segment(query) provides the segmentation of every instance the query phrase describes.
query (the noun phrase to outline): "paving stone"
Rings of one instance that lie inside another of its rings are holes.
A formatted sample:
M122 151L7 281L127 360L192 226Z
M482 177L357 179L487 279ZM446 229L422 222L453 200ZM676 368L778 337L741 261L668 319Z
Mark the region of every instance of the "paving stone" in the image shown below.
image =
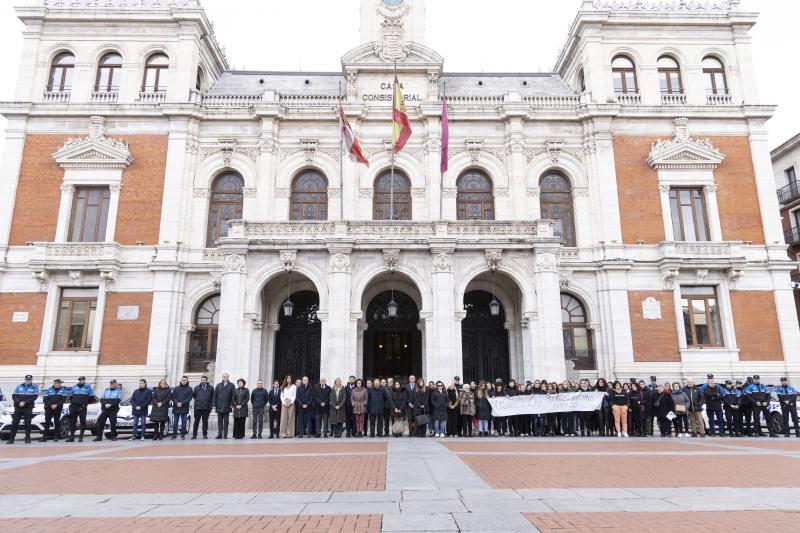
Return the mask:
M556 499L565 498L569 499L574 498L578 495L570 489L517 489L516 492L521 496L526 499L540 500L543 499Z
M417 491L407 490L402 492L402 500L405 501L432 500L441 500L458 499L460 496L458 490L421 490Z
M772 509L768 501L764 500L758 500L754 498L714 498L710 497L704 498L692 497L688 498L684 497L679 498L671 497L665 500L690 511L734 511L761 510Z
M126 494L114 495L105 503L109 504L130 505L142 504L159 505L174 505L192 503L204 503L192 501L201 496L195 493L162 493L156 494L139 493L135 494ZM212 502L203 502L207 504Z
M225 504L212 511L209 515L212 516L273 516L288 515L292 516L299 515L303 510L306 504L300 503L276 503L270 504L235 503L231 504Z
M466 508L471 512L522 512L526 513L545 512L550 512L551 509L542 501L538 500L528 500L524 499L510 500L490 499L470 500L464 499L463 502Z
M301 514L306 515L356 515L379 514L399 514L400 511L398 502L390 502L364 502L310 503L306 505Z
M253 499L256 494L252 493L208 493L206 494L201 494L190 503L195 504L226 504L247 503Z
M466 509L460 500L423 500L419 501L404 501L400 502L400 507L401 513L413 513L417 514L434 513L445 513L466 512Z
M252 504L291 503L321 503L326 502L330 499L332 492L265 492L256 494L248 503Z
M539 531L522 514L513 512L485 512L481 513L454 513L453 517L459 527L459 531L491 531L530 532Z
M568 512L611 512L624 510L614 505L614 502L610 500L579 498L569 499L564 498L560 499L546 499L541 501L555 512L559 513Z
M332 503L341 502L349 503L378 502L398 502L402 499L402 495L400 491L355 491L353 492L334 492L328 501Z
M209 515L214 511L223 507L223 503L216 503L196 504L195 503L183 505L164 505L153 508L141 514L142 517L161 517L184 516L205 516Z
M601 499L624 499L641 497L634 492L621 488L574 488L570 489L579 496L586 498Z
M387 532L412 532L417 533L421 531L452 532L459 531L458 527L452 515L448 514L438 514L416 515L403 514L401 515L383 515L382 531Z
M613 501L614 506L626 512L677 512L684 511L684 509L672 503L662 499L652 498L636 498L634 499L619 499Z
M522 497L518 492L512 489L483 490L481 489L463 489L459 491L462 497L466 499L499 499L503 500L516 499L521 499Z

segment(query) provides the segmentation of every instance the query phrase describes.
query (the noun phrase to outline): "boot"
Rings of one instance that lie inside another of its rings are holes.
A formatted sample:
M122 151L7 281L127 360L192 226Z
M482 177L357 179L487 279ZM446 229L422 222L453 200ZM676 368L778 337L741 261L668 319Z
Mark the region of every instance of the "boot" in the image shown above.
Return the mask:
M93 439L94 442L98 442L102 441L102 435L99 435Z
M14 443L16 432L11 432L6 443L7 444L9 445L14 444Z
M47 442L46 432L43 432L42 437L40 440L40 442Z

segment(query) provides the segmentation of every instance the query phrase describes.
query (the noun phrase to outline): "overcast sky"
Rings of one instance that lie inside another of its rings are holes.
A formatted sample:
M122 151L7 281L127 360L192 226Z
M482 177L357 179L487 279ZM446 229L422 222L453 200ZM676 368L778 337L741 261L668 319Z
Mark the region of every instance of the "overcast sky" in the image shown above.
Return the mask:
M485 71L547 71L551 69L581 0L428 0L426 44L444 56L446 71L476 72ZM340 57L359 42L359 0L201 0L215 26L218 39L226 49L231 67L238 69L336 71L340 69ZM776 146L800 131L800 99L796 96L800 82L800 70L791 43L796 41L800 7L798 0L743 0L743 8L761 11L761 17L753 32L753 45L762 103L778 104L777 114L769 123L771 146ZM30 0L0 0L0 48L8 64L3 68L4 78L0 88L0 101L12 101L20 53L22 24L16 19L12 5L24 4ZM5 129L5 120L0 117L0 128Z

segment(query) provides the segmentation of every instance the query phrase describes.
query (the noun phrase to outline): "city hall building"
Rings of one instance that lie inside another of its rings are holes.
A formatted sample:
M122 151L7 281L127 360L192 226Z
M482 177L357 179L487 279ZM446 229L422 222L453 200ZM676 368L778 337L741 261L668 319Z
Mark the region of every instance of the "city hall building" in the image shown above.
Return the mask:
M444 58L425 44L426 31L449 32L454 28L425 28L425 0L360 0L360 41L326 72L232 71L198 0L43 0L16 10L25 27L21 65L14 100L0 105L8 122L0 182L0 381L9 382L31 372L38 382L87 375L91 381L190 376L272 377L422 376L428 379L610 377L744 376L759 372L769 383L785 373L800 379L800 338L786 250L765 125L776 108L759 101L749 33L757 18L733 0L704 2L583 1L551 73L449 73ZM392 158L392 94L396 67L413 133L404 149ZM340 94L347 117L363 147L369 167L342 156L338 106ZM443 96L449 117L448 170L441 174Z

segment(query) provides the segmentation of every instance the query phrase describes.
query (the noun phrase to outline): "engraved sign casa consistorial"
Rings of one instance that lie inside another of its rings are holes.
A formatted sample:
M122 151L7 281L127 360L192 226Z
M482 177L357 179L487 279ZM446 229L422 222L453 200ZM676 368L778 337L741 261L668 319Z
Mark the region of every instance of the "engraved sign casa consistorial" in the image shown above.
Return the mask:
M642 305L643 311L643 318L646 320L658 320L662 319L661 304L654 297L650 297L643 301Z
M392 105L393 101L393 92L394 84L392 78L378 83L371 83L371 87L364 87L364 93L361 97L363 103ZM408 93L405 86L401 81L400 85L403 92L403 98L406 105L417 105L423 101L423 97L419 92L415 92L417 87L408 87Z

